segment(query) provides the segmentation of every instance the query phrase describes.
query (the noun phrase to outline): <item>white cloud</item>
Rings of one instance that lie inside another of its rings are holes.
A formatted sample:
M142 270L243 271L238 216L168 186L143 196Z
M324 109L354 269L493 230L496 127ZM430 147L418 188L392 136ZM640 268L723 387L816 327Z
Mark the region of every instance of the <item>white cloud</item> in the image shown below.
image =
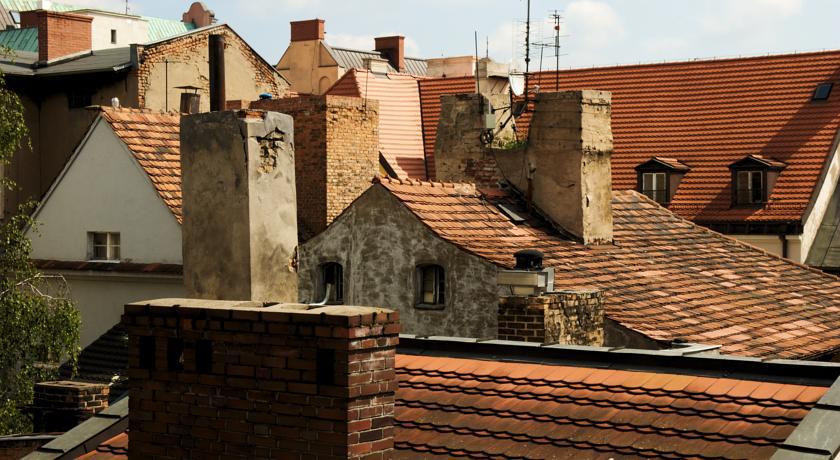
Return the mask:
M359 35L353 34L331 33L327 32L325 39L332 46L357 49L362 50L373 50L375 46L375 36L391 36L400 34L391 32L375 35L363 34ZM406 37L404 43L406 56L415 57L419 56L419 47L416 41L410 37Z
M126 6L126 2L123 0L73 0L71 5L87 8L99 9L104 10L118 12L125 12ZM138 11L138 6L133 2L129 2L128 5L130 14L134 13Z
M718 1L708 4L710 12L700 17L699 22L701 31L713 35L723 35L733 33L767 31L775 23L802 12L803 0L739 0L722 2Z
M642 48L648 55L661 56L668 55L672 53L681 51L687 48L689 43L685 38L679 37L652 37L642 41Z
M612 45L625 36L625 30L621 19L617 12L609 5L603 2L591 0L578 0L569 4L565 12L565 22L569 36L568 41L574 45L589 49L603 48Z

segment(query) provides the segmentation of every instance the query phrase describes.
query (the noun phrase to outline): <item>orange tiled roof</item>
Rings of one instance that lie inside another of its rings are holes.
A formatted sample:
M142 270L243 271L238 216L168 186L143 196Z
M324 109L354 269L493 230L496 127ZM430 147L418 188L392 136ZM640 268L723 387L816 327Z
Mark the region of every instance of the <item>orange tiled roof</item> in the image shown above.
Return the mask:
M840 54L840 50L812 53L582 69L560 71L559 78L561 90L587 89L612 91L612 125L615 149L612 158L613 184L615 190L636 188L636 166L655 156L674 158L691 166L670 203L670 209L689 220L704 222L760 221L798 222L802 219L840 126ZM765 207L760 209L730 208L731 193L729 165L748 155L759 155L786 164ZM817 84L834 81L835 88L827 102L810 102ZM533 76L531 82L545 91L556 90L554 71ZM526 130L530 115L526 113L517 126Z
M426 173L420 112L420 104L417 79L411 75L397 74L378 75L366 70L351 69L340 78L326 94L333 95L369 98L379 100L379 132L380 152L394 171L399 177L426 178Z
M180 115L175 113L154 112L146 110L123 108L102 107L101 110L102 116L110 125L115 133L126 145L152 182L156 190L180 223L182 221L181 206L180 135Z
M515 251L535 248L545 253L545 264L556 268L556 288L597 288L606 290L606 316L628 328L657 341L685 340L691 342L722 345L722 353L750 356L808 359L840 349L840 279L772 255L756 248L698 226L677 216L633 190L613 194L614 245L593 247L565 240L529 215L515 200L501 192L477 191L470 185L404 181L382 178L377 180L438 236L471 253L502 267L513 268ZM528 221L517 226L492 203L503 201Z
M708 458L769 458L826 391L825 387L790 385L734 379L563 366L517 363L398 354L396 362L399 383L395 412L395 458L587 458L597 452L605 457Z
M431 179L435 179L434 149L438 123L440 116L440 97L444 95L450 95L470 93L476 93L475 77L445 77L443 78L429 78L419 80L420 99L421 105L423 130L424 148L428 171Z
M128 458L129 440L128 430L115 436L102 443L96 449L76 458L80 460L104 460L109 459L120 460Z
M686 458L770 458L827 391L826 387L775 383L760 381L662 373L413 355L397 353L395 362L398 385L395 404L394 458L588 458L597 452L605 457ZM125 432L103 443L80 459L103 459L126 458L129 433Z

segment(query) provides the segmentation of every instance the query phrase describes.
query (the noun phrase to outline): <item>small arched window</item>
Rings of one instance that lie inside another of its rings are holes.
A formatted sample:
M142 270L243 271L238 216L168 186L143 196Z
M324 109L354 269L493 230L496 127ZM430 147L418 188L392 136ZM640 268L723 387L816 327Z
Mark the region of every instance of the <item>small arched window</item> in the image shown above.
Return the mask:
M326 300L326 304L340 304L344 302L343 289L343 268L341 264L332 262L321 265L321 278L319 300Z
M416 270L417 286L417 294L416 303L419 305L432 306L443 306L445 303L445 272L442 266L433 264L419 265Z

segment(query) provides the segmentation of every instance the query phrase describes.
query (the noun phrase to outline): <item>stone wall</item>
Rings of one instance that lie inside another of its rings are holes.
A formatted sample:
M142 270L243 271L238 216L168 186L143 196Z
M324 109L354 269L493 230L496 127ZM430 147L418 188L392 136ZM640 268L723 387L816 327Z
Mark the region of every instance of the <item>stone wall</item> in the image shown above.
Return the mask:
M307 239L321 232L351 203L371 185L371 179L379 172L378 135L378 101L338 96L299 96L301 97L253 101L249 105L253 108L276 111L291 115L295 121L295 167L298 201L298 219L302 226L301 237Z
M502 297L499 302L498 339L542 343L556 343L572 345L604 346L604 318L603 295L601 291L563 291L544 295L527 297L515 296Z
M262 308L259 304L179 299L127 305L123 321L129 336L130 434L132 459L209 458L240 458L389 459L393 449L393 420L396 383L394 365L399 329L398 314L380 308L337 306L303 310L278 306Z

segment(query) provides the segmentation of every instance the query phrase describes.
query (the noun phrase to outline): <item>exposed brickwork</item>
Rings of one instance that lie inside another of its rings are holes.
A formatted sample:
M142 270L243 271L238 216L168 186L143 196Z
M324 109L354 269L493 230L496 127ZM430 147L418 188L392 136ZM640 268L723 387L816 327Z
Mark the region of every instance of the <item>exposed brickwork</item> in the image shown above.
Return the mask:
M20 11L21 28L38 27L38 61L47 61L88 50L92 48L92 40L91 29L92 17L44 10Z
M557 343L575 345L600 346L604 344L604 319L603 296L602 291L564 291L540 296L521 297L517 296L504 297L500 298L498 324L498 339L542 343Z
M245 458L390 459L393 448L394 397L397 386L394 368L399 329L398 314L388 310L363 307L332 306L309 310L296 310L279 307L237 307L242 303L178 299L182 305L128 305L123 320L129 335L129 361L131 458L155 459L170 458ZM173 351L172 346L182 346L182 359Z
M292 42L297 41L322 40L324 39L324 27L325 21L322 19L310 19L312 20L294 21L290 21L291 31L290 33Z
M228 26L222 26L211 28L203 32L198 32L164 41L150 46L138 46L138 56L141 64L136 72L139 107L146 107L146 94L151 84L151 73L153 68L158 65L164 65L165 60L183 65L194 65L201 71L201 76L189 84L200 87L199 93L206 97L209 93L209 78L206 57L209 35L216 34L224 36L226 53L235 52L240 53L250 62L253 73L252 77L254 82L276 97L283 96L288 93L288 84L235 33Z
M379 135L378 126L379 107L377 101L338 96L299 96L301 97L253 101L250 108L276 111L291 115L295 122L295 153L298 208L298 221L304 229L302 237L307 238L323 231L341 212L370 186L370 180L379 173L378 139Z
M108 401L110 390L108 385L73 381L38 382L34 389L33 411L36 432L62 432L70 429L108 407Z
M480 94L461 94L460 95L442 96L439 125L436 131L436 140L434 145L435 177L443 182L464 182L475 183L479 188L496 187L503 178L497 164L496 155L505 155L506 152L488 148L480 142L480 135L486 130L483 114L479 111Z

